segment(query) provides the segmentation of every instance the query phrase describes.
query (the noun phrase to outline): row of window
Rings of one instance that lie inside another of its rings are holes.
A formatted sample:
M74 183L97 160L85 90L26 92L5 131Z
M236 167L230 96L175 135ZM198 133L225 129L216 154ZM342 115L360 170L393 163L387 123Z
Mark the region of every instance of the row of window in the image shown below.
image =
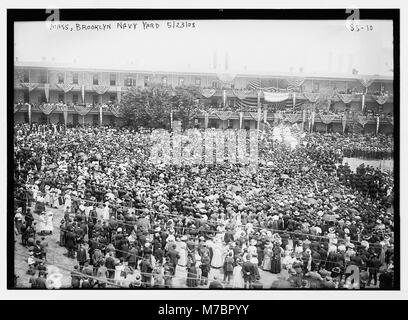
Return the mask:
M127 76L124 80L124 86L136 86L136 79L132 76ZM46 72L40 72L38 82L41 83L47 83L48 81ZM117 78L115 73L110 73L110 86L114 86L117 85ZM92 74L92 85L99 85L99 74L95 73L96 74ZM65 81L64 73L59 73L57 76L57 83L62 85ZM72 76L72 84L78 84L79 73L73 71ZM23 76L23 82L30 82L29 76L29 72L25 69ZM149 76L144 76L144 86L148 86L150 81ZM178 82L180 86L183 86L185 82L185 77L179 77ZM161 83L164 85L167 85L167 76L163 76L161 79ZM195 85L201 86L201 79L196 77L195 81Z

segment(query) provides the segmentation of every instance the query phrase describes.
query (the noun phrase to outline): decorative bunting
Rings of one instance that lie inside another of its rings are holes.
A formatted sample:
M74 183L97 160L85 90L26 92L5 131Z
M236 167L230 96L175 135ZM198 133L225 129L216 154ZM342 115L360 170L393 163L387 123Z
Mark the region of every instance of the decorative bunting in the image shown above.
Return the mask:
M233 112L231 111L215 111L214 113L220 120L224 121L229 119Z
M288 90L290 90L292 91L299 87L304 83L305 79L303 78L289 78L285 80L288 82Z
M288 114L284 114L284 120L289 122L293 124L294 123L295 123L301 119L301 114L297 113L286 113Z
M45 95L47 103L49 102L49 98L50 84L46 83L45 85L44 83L44 87Z
M81 105L73 105L73 107L76 112L82 116L86 116L94 107L94 105L92 104L83 104Z
M29 92L33 91L36 87L37 89L38 83L24 83L24 82L20 84L22 86L28 89Z
M312 103L313 103L317 102L320 96L320 93L306 92L304 92L304 95L306 99Z
M110 106L109 104L109 109L115 117L120 117L121 115L121 106L119 105L115 105L111 104Z
M321 121L325 124L330 124L336 117L336 115L334 114L320 114L322 113L319 114Z
M373 83L375 79L366 78L363 78L359 79L360 83L366 88L367 88Z
M388 95L372 95L372 96L379 105L382 105L386 103L388 99Z
M263 91L265 101L272 102L281 102L287 100L289 97L289 92L279 92L273 93L265 91Z
M364 129L364 127L367 123L368 121L367 116L358 116L357 118L357 122L361 124L363 127Z
M45 115L49 115L56 109L57 105L58 104L50 103L43 103L38 106L38 107Z
M19 102L21 103L14 104L14 113L16 113L20 111L23 106L27 106L28 109L31 105L28 103L23 103Z
M67 84L63 83L65 84L56 84L58 88L64 91L64 93L66 93L70 91L74 88L74 85L72 84Z
M232 89L233 94L239 99L242 100L249 96L251 94L251 90L238 90Z
M354 97L354 94L343 94L337 93L337 95L341 100L343 103L347 104L351 102Z
M201 89L200 90L201 94L206 98L210 98L211 97L216 93L216 89L211 89L213 88L207 89L203 88Z
M99 85L95 85L94 84L93 89L97 94L101 95L105 93L106 93L109 88L108 86Z

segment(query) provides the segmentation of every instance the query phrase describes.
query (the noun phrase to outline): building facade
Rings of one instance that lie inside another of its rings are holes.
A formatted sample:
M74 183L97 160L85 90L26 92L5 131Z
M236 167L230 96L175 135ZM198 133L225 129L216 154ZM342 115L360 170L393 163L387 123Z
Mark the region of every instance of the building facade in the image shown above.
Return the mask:
M273 122L277 110L287 112L308 101L308 93L333 92L349 95L347 104L336 96L330 103L332 110L341 110L346 106L348 110L357 113L363 110L370 111L374 114L381 114L381 132L392 132L393 127L385 117L392 115L394 110L393 95L393 77L378 76L342 75L314 75L298 73L263 75L234 75L211 73L155 72L123 70L93 69L54 66L49 63L25 63L16 61L14 71L14 105L19 104L14 113L15 122L57 123L86 124L106 124L119 125L121 121L110 108L105 108L107 104L119 104L122 95L131 87L147 87L153 84L161 84L167 86L195 86L200 89L213 109L229 110L228 119L224 119L215 113L197 115L195 122L196 126L206 126L220 128L257 128L258 122L251 112L261 108L269 111L262 122ZM278 103L269 101L259 90L264 89L273 92L290 92L287 99ZM375 130L377 123L375 118L369 118L364 130L369 131ZM327 126L317 117L315 121L315 130L327 130ZM330 130L341 130L341 120L337 119L331 123ZM86 114L79 112L77 107L82 105L91 106ZM58 107L52 108L52 104L58 103L67 106L65 111ZM236 105L242 106L249 108L241 113L237 111ZM376 100L379 95L387 97L385 102ZM45 110L42 105L50 105L50 109ZM31 110L31 119L27 116ZM30 110L26 103L31 105ZM105 106L101 111L100 106Z

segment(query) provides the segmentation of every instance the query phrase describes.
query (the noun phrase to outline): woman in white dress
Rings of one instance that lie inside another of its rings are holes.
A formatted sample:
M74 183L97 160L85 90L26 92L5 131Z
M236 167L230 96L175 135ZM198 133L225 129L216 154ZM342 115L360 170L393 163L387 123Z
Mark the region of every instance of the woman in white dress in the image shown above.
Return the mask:
M244 287L244 281L242 275L242 261L241 259L237 259L237 265L234 267L233 272L232 280L233 288L238 288L243 289Z
M44 200L45 205L49 206L51 201L51 194L50 196L51 189L49 185L46 185L44 191L45 191Z
M215 242L213 246L213 256L211 262L211 267L216 268L221 268L223 265L223 259L224 249L222 243L222 241L220 237L216 237L215 240Z
M178 251L180 258L178 261L178 265L184 267L187 265L187 246L185 240L187 240L187 238L186 236L182 236L181 239L178 240L178 242L176 238L176 250Z
M39 214L37 226L37 232L42 235L43 234L44 234L46 227L46 220L45 211L43 211L43 212Z

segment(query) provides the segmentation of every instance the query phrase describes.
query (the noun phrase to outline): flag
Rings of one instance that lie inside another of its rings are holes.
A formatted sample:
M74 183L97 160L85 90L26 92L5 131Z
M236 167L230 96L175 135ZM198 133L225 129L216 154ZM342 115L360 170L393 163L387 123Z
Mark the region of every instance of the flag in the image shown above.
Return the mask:
M247 84L247 88L253 90L260 90L261 88L261 82L258 78L257 80L253 80L251 81Z
M246 97L246 98L241 100L239 99L235 99L235 108L238 110L248 110L250 109L258 106L257 97Z

